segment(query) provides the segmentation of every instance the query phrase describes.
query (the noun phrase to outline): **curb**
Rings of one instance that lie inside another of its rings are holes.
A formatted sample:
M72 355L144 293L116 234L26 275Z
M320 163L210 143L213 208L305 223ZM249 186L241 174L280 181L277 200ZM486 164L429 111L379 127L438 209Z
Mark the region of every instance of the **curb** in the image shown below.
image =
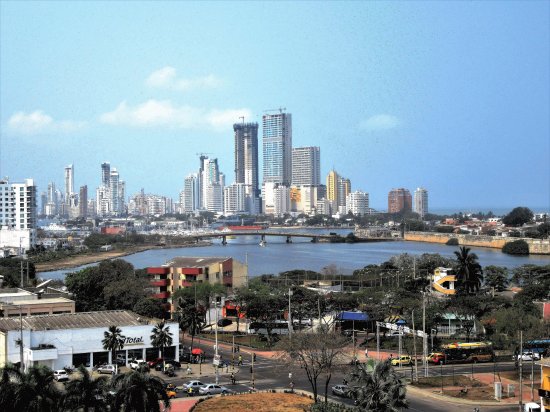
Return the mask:
M432 392L428 390L418 388L411 385L407 385L407 391L415 394L424 396L450 403L454 403L458 404L480 406L500 406L515 405L510 403L511 404L495 401L486 401L480 400L478 401L466 399L462 399L444 395Z

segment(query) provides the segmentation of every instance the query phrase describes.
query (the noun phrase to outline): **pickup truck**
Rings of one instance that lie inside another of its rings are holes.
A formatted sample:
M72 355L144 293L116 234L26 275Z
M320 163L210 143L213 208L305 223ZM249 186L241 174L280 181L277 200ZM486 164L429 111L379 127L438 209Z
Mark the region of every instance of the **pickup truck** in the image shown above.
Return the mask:
M137 359L139 360L134 360L130 361L129 365L131 369L136 370L138 370L142 368L147 369L148 369L148 365L146 361L142 359Z

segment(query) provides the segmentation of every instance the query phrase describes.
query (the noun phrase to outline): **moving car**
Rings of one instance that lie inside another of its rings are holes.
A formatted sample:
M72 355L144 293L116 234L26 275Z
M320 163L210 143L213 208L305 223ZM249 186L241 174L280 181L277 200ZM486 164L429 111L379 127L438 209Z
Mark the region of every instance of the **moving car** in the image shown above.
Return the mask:
M524 352L524 353L520 355L518 353L517 358L517 360L527 361L540 360L540 354L538 353L528 352Z
M175 390L166 388L166 393L169 399L172 399L176 397L177 395Z
M104 365L100 365L102 366L98 367L97 372L100 374L106 373L109 374L114 374L115 372L115 366L110 364L106 364Z
M214 384L207 384L199 388L199 394L202 395L225 394L233 392L229 389L223 386Z
M144 369L148 369L148 365L146 361L142 359L137 359L139 360L134 360L130 361L129 365L131 369L138 370L144 368Z
M426 359L427 361L437 365L440 363L444 363L444 360L445 356L443 353L439 352L435 352L430 354L426 357Z
M206 385L200 381L196 380L192 380L182 385L182 390L189 394L189 388L191 388L193 392L193 394L197 394L198 393L200 388Z
M59 370L55 370L53 373L54 379L59 382L67 381L69 380L69 376L67 372L63 369Z
M331 388L333 396L334 395L344 397L349 397L349 393L351 388L347 385L341 384L337 385L336 385Z
M412 360L410 356L406 355L402 355L402 356L392 359L390 363L394 366L402 365L400 366L406 365L410 365L412 364Z

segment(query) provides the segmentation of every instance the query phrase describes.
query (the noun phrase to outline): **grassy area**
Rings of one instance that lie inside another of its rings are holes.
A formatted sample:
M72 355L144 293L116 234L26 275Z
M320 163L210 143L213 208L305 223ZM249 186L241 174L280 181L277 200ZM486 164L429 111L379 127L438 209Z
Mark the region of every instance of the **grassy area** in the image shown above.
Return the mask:
M313 401L309 398L294 394L272 393L259 393L255 394L250 394L220 397L209 399L198 404L194 409L195 412L246 412L250 411L261 412L301 412L308 410Z
M445 386L480 387L484 385L479 381L470 379L470 377L462 375L457 375L455 376L443 376L443 386L447 387ZM442 384L442 380L441 377L427 377L419 378L418 382L411 383L416 386L428 388L431 387L437 388L441 388Z

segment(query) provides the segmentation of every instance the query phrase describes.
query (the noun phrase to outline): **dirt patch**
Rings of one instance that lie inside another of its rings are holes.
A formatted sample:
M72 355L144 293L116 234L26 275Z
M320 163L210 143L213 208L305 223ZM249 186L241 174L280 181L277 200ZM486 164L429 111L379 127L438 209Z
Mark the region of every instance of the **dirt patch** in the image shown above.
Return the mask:
M463 389L459 389L449 390L445 389L443 393L448 396L464 399L472 400L487 401L494 401L494 389L490 387L486 386L481 387L467 387L466 391Z
M473 380L466 376L460 375L453 376L444 376L442 381L441 377L437 377L419 378L418 382L411 383L412 385L424 388L438 388L452 386L469 387L467 388L476 387L480 387L485 385L477 380Z
M313 404L313 400L306 397L294 394L274 393L258 393L256 394L249 394L218 397L207 400L196 405L193 412L246 412L250 411L259 412L302 412L308 409L309 405Z

